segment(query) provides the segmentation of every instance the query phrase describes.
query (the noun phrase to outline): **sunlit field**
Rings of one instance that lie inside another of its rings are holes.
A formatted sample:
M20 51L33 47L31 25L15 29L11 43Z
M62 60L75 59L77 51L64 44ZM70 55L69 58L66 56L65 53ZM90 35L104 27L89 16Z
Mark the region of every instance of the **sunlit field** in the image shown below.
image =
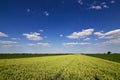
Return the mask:
M75 54L77 55L50 55L52 56L46 55L42 56L38 55L36 56L28 55L29 56L27 57L19 57L22 56L27 56L27 55L17 55L17 57L10 55L13 57L9 58L2 58L1 57L3 57L3 55L0 57L1 59L0 60L0 80L120 80L120 63L118 62L112 61L106 60L108 59L103 59L95 57L93 57L85 55L79 55ZM5 54L4 56L5 57Z

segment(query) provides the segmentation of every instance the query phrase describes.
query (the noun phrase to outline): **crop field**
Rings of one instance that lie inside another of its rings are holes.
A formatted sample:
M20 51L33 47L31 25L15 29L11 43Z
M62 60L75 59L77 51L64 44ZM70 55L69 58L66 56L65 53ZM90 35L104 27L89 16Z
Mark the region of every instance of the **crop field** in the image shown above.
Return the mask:
M86 54L89 56L96 57L108 60L118 62L120 63L120 54L108 54L110 55L106 54Z
M9 58L5 58L5 55L0 55L1 56L2 56L0 60L0 80L120 80L120 64L119 62L111 61L104 59L93 57L91 56L75 54L76 55L53 55L49 56L43 55L41 56L39 55L31 57L32 56L27 57L24 55L26 57L19 57L15 55L14 57L11 55L12 58L8 57ZM19 56L21 56L20 54Z

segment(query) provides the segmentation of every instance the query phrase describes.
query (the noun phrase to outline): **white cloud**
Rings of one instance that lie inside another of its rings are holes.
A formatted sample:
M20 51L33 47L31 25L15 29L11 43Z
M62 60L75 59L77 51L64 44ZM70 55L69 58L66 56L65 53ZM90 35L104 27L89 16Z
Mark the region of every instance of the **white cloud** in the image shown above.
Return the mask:
M11 38L11 40L20 40L20 38Z
M70 39L75 39L84 38L91 35L94 30L95 29L85 29L87 30L83 30L80 32L74 32L70 35L66 37Z
M22 45L16 45L18 44L14 45L3 45L0 47L4 48L13 47L20 47Z
M107 5L103 5L103 8L109 8L109 6Z
M106 2L102 2L101 5L106 5Z
M37 43L35 44L31 43L27 45L30 46L37 46L46 47L50 47L50 44L48 43Z
M31 9L27 9L27 12L31 12Z
M83 1L82 0L78 0L78 3L81 5L83 5Z
M27 39L37 41L44 39L40 36L40 33L35 32L33 33L24 33L23 36L25 36Z
M1 47L4 48L15 46L21 46L17 44L19 42L9 41L4 41L0 40Z
M90 40L90 38L85 38L84 41L86 41Z
M61 37L63 37L63 34L58 35Z
M44 15L46 16L50 16L49 15L48 11L44 11Z
M28 43L30 44L26 44L29 46L36 46L36 44Z
M2 32L0 32L0 37L8 37L8 35Z
M111 5L112 4L116 2L113 0L110 1Z
M95 3L90 5L89 9L91 9L100 10L105 8L109 8L109 5L108 7L107 2L103 2L99 4Z
M105 45L110 44L120 44L120 38L115 39L109 40L105 42L103 42L103 44L107 44Z
M101 10L102 8L102 6L98 5L92 5L89 9Z
M44 30L40 29L39 32L44 32Z
M68 42L70 43L65 43L61 44L64 46L68 46L71 47L79 45L87 45L91 43L85 42L80 42L82 43L76 42Z
M98 10L102 9L102 7L98 5L94 7L96 8L94 9Z
M45 47L50 47L50 44L48 43L37 43L37 45Z
M16 45L17 43L18 42L8 41L4 41L0 40L0 44L7 45Z
M117 30L113 30L105 33L101 32L95 32L94 34L98 36L100 38L110 39L115 38L120 38L120 29L115 29Z
M112 45L116 44L120 44L120 38L115 38L117 39L111 39L104 42L94 44L98 46L103 46L112 44Z

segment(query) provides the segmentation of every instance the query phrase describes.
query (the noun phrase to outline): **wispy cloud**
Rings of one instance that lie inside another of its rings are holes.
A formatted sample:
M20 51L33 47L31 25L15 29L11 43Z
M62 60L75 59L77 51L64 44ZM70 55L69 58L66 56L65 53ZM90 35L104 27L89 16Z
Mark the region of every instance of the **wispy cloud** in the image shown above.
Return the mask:
M84 41L86 41L90 40L90 38L85 38Z
M43 12L45 16L49 16L49 12L47 11L45 11Z
M83 5L83 1L82 0L78 0L78 3L81 5Z
M2 32L0 32L0 37L8 37L8 35Z
M33 33L24 33L23 36L25 36L27 39L37 41L44 39L40 36L40 33L35 32Z
M120 38L120 29L115 29L117 30L113 30L105 33L101 32L95 32L94 34L100 38L109 39L116 38Z
M20 38L11 38L11 40L20 40Z
M50 44L48 43L40 43L32 44L34 43L30 43L26 45L31 46L35 46L46 47L50 47Z
M80 31L82 32L73 32L71 35L67 36L68 37L66 38L73 39L86 38L86 37L91 35L93 33L94 29L86 29L84 30Z
M0 40L1 47L4 48L15 46L18 46L18 42L10 41L4 41Z
M105 33L101 32L97 32L93 33L97 36L98 36L99 39L108 39L106 41L99 43L95 44L98 45L103 45L116 44L120 44L120 29L115 29L117 30L112 30L108 32Z
M36 44L30 43L28 44L26 45L28 46L36 46Z
M103 5L103 8L109 8L109 6L107 5Z
M101 10L103 8L99 5L92 5L92 7L91 5L89 9Z
M116 38L118 39L114 39L103 42L102 44L108 45L109 44L120 44L120 38Z
M85 42L68 42L70 43L65 43L61 44L64 46L68 46L71 47L79 45L87 45L91 43Z
M116 2L113 0L110 1L111 5L112 4Z
M42 29L40 29L39 32L44 32L44 30Z
M109 2L103 2L99 3L101 2L97 3L96 1L94 2L91 4L90 3L90 7L87 9L90 9L101 10L104 9L109 8L110 4L108 7ZM113 2L115 1L112 1L109 3Z
M58 35L61 37L63 37L63 34Z
M0 44L7 45L13 45L17 44L17 42L11 41L4 41L0 40Z
M50 47L50 44L48 43L37 43L37 45L45 47Z
M120 38L115 38L117 39L112 39L99 43L94 44L98 46L104 46L113 44L111 45L117 45L115 44L119 45L120 43Z
M31 8L30 10L28 7L27 12L31 12Z

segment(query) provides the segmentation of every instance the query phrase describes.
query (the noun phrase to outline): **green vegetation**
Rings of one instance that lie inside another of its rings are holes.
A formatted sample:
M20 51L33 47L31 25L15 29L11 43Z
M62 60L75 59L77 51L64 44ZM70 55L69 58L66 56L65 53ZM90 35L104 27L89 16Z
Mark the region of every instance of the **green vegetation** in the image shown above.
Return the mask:
M118 62L120 63L120 54L86 54L89 56L96 57L108 60Z
M37 57L41 57L52 56L65 55L70 55L68 54L26 54L22 53L24 54L0 54L0 59L7 59L20 58L24 58Z
M120 63L117 63L115 62L102 59L88 56L84 55L57 55L55 56L48 56L36 57L22 58L0 59L0 80L120 80Z

